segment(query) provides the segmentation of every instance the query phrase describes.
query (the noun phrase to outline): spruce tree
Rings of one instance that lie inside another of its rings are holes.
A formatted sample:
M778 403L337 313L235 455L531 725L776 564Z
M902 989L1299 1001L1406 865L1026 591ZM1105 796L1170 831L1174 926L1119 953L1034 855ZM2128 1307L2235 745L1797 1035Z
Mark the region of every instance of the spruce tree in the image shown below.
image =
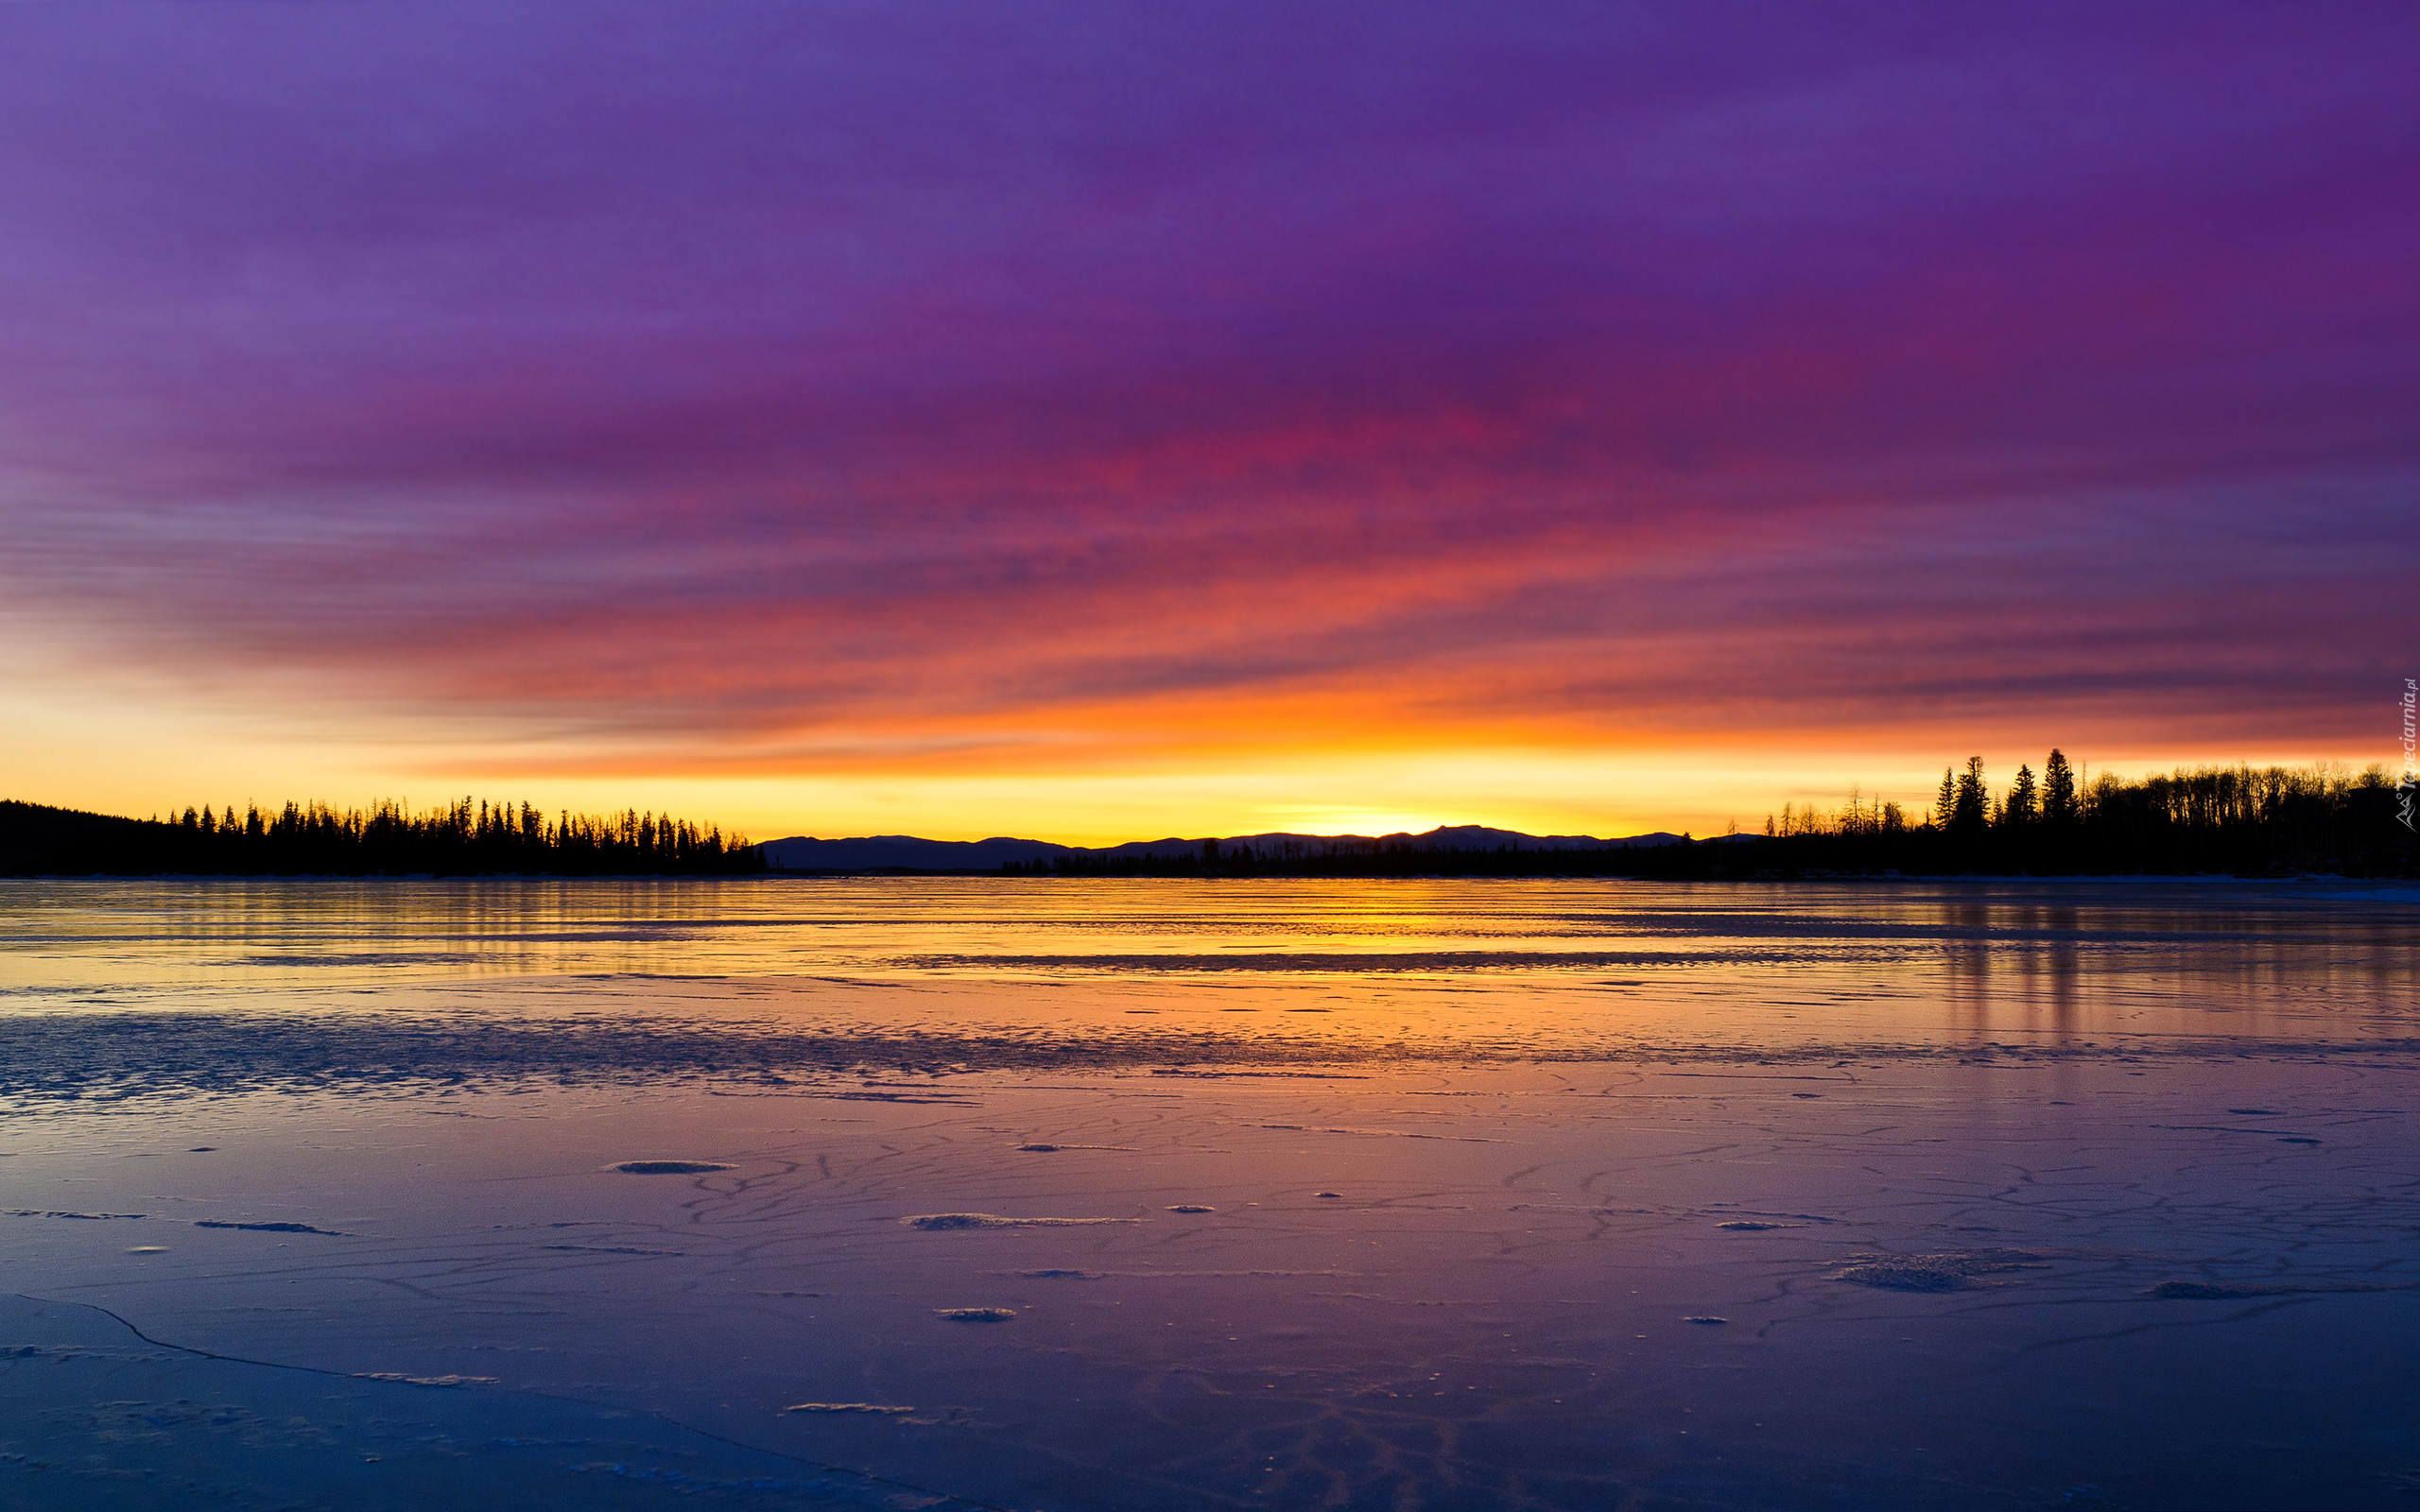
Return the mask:
M1969 833L1988 827L1990 807L1989 796L1983 781L1984 766L1982 757L1976 755L1969 758L1965 770L1956 777L1951 821L1952 830Z
M2021 765L2007 798L2002 822L2012 828L2031 827L2038 818L2035 781L2028 766Z
M2053 748L2046 762L2041 799L2042 818L2047 825L2061 827L2072 826L2078 819L2076 785L2073 771L2061 750Z

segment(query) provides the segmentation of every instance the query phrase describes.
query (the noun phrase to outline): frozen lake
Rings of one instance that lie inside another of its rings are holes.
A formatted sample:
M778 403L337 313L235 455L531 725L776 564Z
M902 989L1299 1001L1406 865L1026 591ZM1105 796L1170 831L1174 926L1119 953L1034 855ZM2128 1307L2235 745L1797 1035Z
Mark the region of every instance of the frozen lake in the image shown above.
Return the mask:
M893 881L0 884L0 1504L34 1507L598 1506L1131 1508L2411 1507L2420 1485L2420 1165L2413 936L2420 889L2343 883L1798 884Z

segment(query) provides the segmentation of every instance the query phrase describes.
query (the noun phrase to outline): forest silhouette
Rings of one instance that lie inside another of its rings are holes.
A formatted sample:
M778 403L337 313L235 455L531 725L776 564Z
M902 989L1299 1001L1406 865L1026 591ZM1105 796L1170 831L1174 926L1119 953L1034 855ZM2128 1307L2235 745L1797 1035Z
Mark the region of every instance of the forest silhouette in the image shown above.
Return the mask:
M1422 836L1208 840L1162 850L1064 854L1001 866L994 876L1609 876L1703 880L1885 875L2420 875L2420 843L2398 818L2397 790L2382 767L2205 765L2130 780L2104 771L2086 780L2054 748L2037 775L2028 764L1996 792L1979 755L1945 769L1933 803L1919 812L1852 790L1836 809L1786 803L1757 833L1627 845L1511 840L1489 846L1442 845ZM10 801L0 802L0 874L269 876L766 875L765 853L743 836L655 813L546 816L531 806L464 799L418 813L393 800L340 811L325 803L285 804L279 811L190 808L170 819L133 819Z
M763 856L745 837L666 815L631 811L602 816L562 813L550 818L527 802L516 805L464 799L417 812L390 799L341 811L322 802L287 803L273 813L188 807L176 818L141 820L16 802L0 802L0 873L18 875L727 875L763 872Z
M2004 789L1994 792L1979 755L1945 769L1929 813L1910 816L1895 803L1864 801L1854 790L1837 810L1785 808L1766 819L1764 835L1751 850L1759 866L1862 872L2031 874L2411 875L2419 854L2412 833L2397 821L2396 789L2382 767L2204 765L2129 780L2105 772L2083 780L2061 750L2053 748L2038 774L2023 764Z

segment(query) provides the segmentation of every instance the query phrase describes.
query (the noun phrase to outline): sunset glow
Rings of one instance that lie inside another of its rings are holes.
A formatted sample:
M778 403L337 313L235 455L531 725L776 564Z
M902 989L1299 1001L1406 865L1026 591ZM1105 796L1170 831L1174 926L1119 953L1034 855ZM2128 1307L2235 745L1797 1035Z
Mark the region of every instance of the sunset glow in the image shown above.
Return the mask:
M2056 745L2096 768L2391 758L2420 556L2410 528L2420 417L2420 26L2407 8L1995 11L1536 8L1122 9L235 7L0 9L0 762L8 798L142 815L197 802L486 794L578 808L659 807L769 834L1022 834L1088 844L1167 834L1498 825L1547 833L1754 828L1784 801L1836 803L1850 785L1921 805L1945 763L1978 750L2001 773Z

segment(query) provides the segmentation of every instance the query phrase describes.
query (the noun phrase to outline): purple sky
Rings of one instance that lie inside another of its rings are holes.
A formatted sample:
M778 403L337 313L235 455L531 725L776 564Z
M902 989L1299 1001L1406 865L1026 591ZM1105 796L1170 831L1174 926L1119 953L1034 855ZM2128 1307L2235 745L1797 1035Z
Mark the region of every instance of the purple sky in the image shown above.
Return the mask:
M15 797L144 809L177 797L180 764L437 789L605 781L634 797L730 778L758 829L815 827L815 806L913 826L1085 830L1046 790L1151 773L1167 829L1245 825L1221 772L1350 785L1384 766L1395 808L1441 818L1664 821L1777 801L1805 771L1869 760L1879 778L2058 743L2117 764L2218 755L2389 759L2420 591L2420 8L2371 6L632 6L15 5L0 15L0 583ZM78 730L160 731L151 756L94 765ZM988 824L942 792L972 781L1035 817Z

